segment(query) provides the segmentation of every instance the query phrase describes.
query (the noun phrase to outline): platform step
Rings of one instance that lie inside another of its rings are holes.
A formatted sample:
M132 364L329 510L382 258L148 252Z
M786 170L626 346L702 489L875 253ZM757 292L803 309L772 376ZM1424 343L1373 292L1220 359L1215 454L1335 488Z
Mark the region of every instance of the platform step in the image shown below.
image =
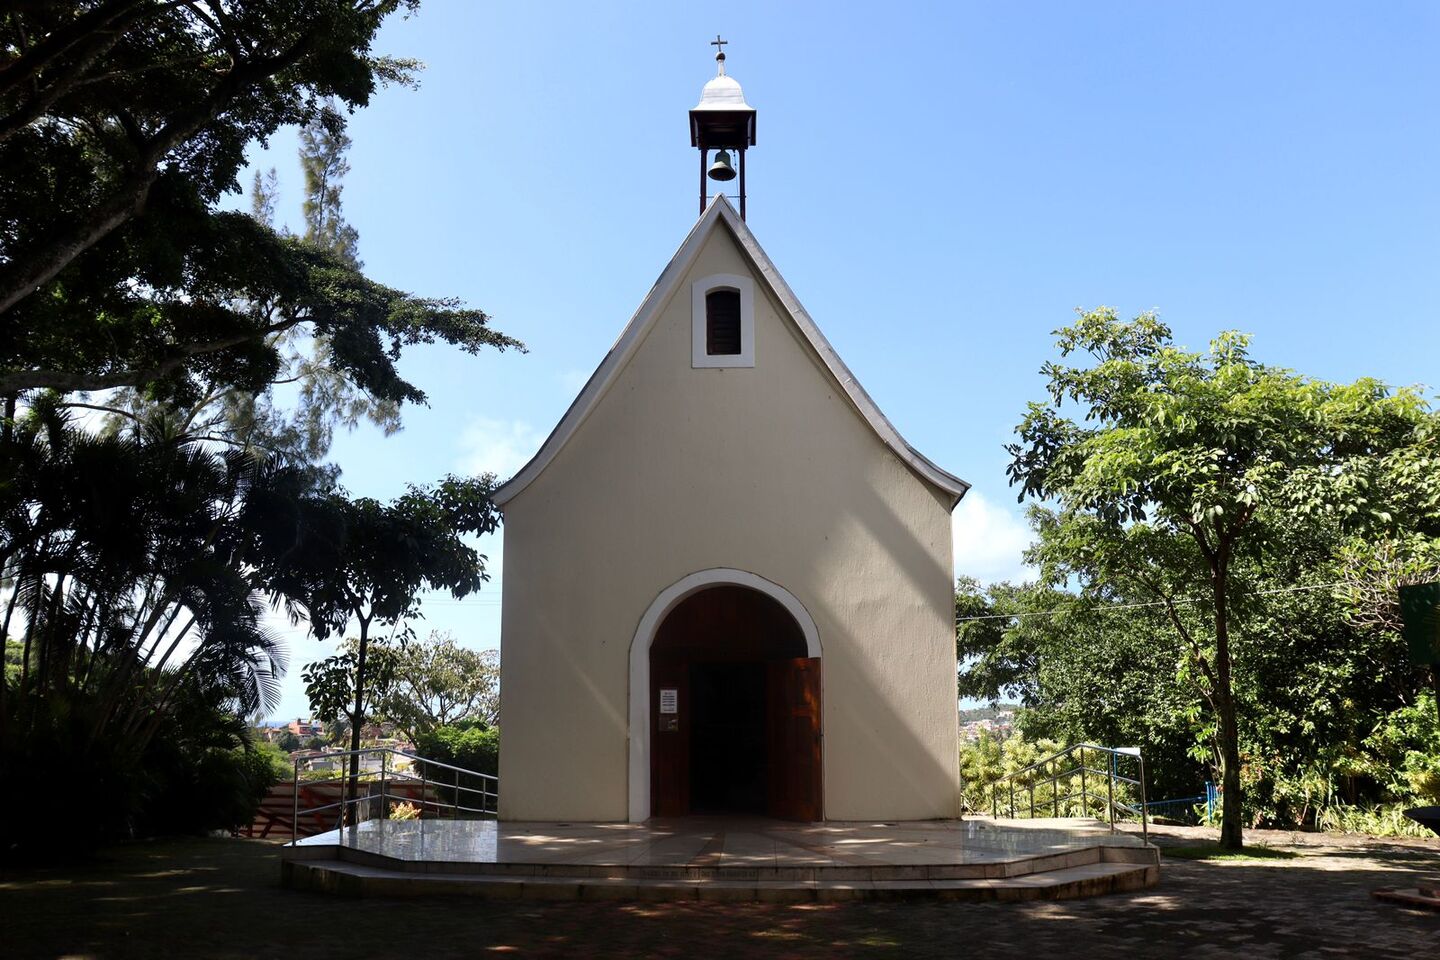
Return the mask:
M494 899L593 899L799 902L857 900L939 899L964 901L1067 899L1140 889L1158 881L1158 867L1152 864L1101 862L1011 877L974 879L820 880L784 880L666 879L420 874L336 860L297 860L284 863L286 886L361 898L383 897L398 898L464 896Z

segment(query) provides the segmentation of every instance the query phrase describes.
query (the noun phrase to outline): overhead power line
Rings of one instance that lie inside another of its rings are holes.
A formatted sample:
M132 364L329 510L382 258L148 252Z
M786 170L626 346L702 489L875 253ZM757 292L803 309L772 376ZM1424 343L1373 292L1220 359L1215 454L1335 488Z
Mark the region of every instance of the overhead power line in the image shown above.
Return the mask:
M1106 605L1099 609L1104 612L1162 606L1168 604L1189 604L1206 602L1212 599L1207 597L1187 597L1164 601L1140 602ZM995 614L956 618L956 624L960 623L1002 619L1019 619L1028 617L1051 616L1074 612L1070 610L1054 609L1052 610L1023 612L1008 614ZM1330 583L1245 592L1238 596L1264 596L1327 589L1355 584L1360 581L1339 581Z

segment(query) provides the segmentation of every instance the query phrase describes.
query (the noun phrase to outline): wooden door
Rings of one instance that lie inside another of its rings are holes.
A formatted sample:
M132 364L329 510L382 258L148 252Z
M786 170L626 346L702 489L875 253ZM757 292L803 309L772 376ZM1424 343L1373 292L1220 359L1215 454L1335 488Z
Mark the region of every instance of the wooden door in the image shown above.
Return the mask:
M821 658L800 658L771 662L767 665L768 721L768 770L769 814L777 818L810 822L822 820Z
M668 817L687 815L690 811L690 716L689 663L681 658L652 656L651 667L650 735L651 743L651 811L653 816ZM662 691L675 690L676 713L662 713Z

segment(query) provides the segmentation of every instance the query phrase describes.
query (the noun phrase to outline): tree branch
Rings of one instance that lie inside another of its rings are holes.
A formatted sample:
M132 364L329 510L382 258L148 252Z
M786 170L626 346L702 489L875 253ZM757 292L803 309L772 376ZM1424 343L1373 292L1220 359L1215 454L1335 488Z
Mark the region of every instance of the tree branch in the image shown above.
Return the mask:
M249 86L298 62L314 42L314 32L306 33L284 53L241 65L227 75L199 105L181 113L158 131L136 158L134 166L107 201L99 205L87 220L26 258L17 258L0 271L0 315L6 312L55 277L76 258L143 209L150 189L159 174L159 164L167 155L207 125ZM123 380L111 386L127 385ZM79 387L70 389L103 389Z
M145 11L135 11L145 0L119 0L86 13L48 35L15 60L0 69L0 97L8 94L30 80L77 45L108 27L129 25L118 22L131 15L137 16Z
M52 389L60 391L94 391L123 387L139 387L158 379L182 367L191 356L215 352L237 346L304 322L304 317L296 315L261 329L208 341L176 345L174 354L149 366L108 373L81 373L59 370L16 370L0 372L0 393L37 389Z

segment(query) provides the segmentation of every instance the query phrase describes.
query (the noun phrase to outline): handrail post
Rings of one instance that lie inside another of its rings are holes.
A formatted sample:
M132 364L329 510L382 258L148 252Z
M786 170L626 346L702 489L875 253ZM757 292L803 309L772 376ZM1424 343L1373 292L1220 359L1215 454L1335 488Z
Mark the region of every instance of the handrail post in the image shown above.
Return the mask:
M299 758L292 758L292 845L298 844L299 837L298 832L299 781L298 776Z
M1013 820L1015 818L1015 784L1013 779L1011 779L1010 784L1009 796L1010 802L1009 818Z
M425 815L426 799L428 792L428 775L427 768L422 762L421 767L421 779L422 783L420 797L420 810L419 819L423 820Z
M1086 772L1083 747L1080 753L1080 773L1081 795L1081 816L1084 817L1088 812L1088 802Z
M348 765L344 772L346 778L342 784L340 810L340 823L342 827L348 822L353 826L353 812L350 808L353 800L354 790L358 785L359 763L358 754L352 752L347 758Z
M1137 759L1139 763L1139 770L1140 804L1142 823L1142 841L1148 844L1148 826L1146 781L1143 755L1137 750Z
M1110 831L1113 835L1115 828L1114 774L1113 754L1110 759L1112 763L1108 764L1109 774L1107 777L1107 801Z
M380 794L380 815L379 819L384 820L388 819L387 800L387 792L388 752L383 752L380 785L381 789Z
M454 779L455 783L454 791L452 813L452 820L457 819L460 806L460 774L457 768Z

